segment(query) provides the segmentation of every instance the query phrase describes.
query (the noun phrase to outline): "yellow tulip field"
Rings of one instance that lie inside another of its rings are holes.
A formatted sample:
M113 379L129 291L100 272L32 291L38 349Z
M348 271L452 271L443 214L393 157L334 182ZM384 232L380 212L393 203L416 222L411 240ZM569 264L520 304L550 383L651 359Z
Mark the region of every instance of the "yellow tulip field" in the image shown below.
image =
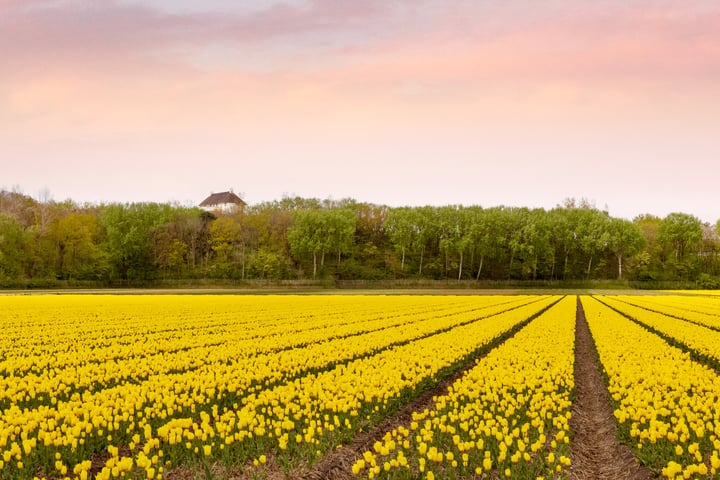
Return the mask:
M583 305L587 320L598 350L600 361L608 378L609 390L615 403L615 416L620 426L620 434L632 447L640 459L660 471L664 478L718 478L720 467L720 378L717 371L691 358L691 350L676 347L619 312L629 312L640 321L656 328L685 345L701 345L696 335L683 335L684 328L691 332L695 324L672 317L659 316L647 310L637 311L621 301L636 302L635 297L590 299L584 296ZM678 305L684 304L685 296L675 299ZM701 310L703 302L697 302L696 307ZM715 334L713 330L706 329L708 335Z
M576 301L574 297L566 297L556 306L545 312L519 333L483 358L449 389L447 394L436 398L434 408L413 414L413 421L407 429L399 428L389 432L353 466L355 472L367 470L370 479L387 471L389 478L412 478L403 472L412 463L429 478L468 478L473 475L480 479L484 471L488 478L493 470L508 478L535 478L544 473L560 473L569 463L568 453L570 408L570 395L573 389L573 350Z
M422 479L571 478L573 438L571 422L575 392L576 295L36 295L0 297L0 480L53 479L300 478L361 435L374 435L373 441L349 462L346 469L359 479ZM681 295L580 297L611 399L619 437L648 469L667 478L720 478L720 297ZM408 419L393 420L400 409L410 406L426 391L433 391L432 401L417 405Z

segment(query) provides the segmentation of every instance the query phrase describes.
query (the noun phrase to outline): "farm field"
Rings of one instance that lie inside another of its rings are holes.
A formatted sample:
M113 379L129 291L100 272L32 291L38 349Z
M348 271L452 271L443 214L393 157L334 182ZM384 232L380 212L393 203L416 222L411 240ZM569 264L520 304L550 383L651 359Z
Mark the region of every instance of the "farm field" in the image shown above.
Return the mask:
M0 297L0 479L202 479L361 478L365 479L602 478L596 469L624 465L625 478L720 478L720 301L719 297L679 295L630 296L518 295L455 296L311 295L50 295ZM608 411L598 426L586 399L601 396ZM586 371L594 371L600 383L588 388Z

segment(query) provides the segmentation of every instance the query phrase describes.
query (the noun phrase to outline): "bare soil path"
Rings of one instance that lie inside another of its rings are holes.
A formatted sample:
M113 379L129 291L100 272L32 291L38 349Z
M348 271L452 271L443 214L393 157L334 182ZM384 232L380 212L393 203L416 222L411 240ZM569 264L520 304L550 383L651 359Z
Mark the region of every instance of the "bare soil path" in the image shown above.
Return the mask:
M629 447L618 440L616 436L616 426L610 401L610 396L602 376L597 358L597 351L593 342L581 303L578 296L576 328L575 363L575 384L576 394L570 425L574 435L571 445L571 461L570 478L581 480L643 480L655 478L654 474L646 467L639 464Z

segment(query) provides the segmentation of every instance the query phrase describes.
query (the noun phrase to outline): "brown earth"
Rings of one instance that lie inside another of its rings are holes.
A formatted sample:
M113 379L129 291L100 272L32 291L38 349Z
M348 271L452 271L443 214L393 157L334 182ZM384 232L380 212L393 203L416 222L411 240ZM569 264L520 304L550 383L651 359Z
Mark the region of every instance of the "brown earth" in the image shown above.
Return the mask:
M593 342L581 303L578 296L575 354L575 383L576 395L572 411L570 427L574 434L570 455L571 461L570 478L581 480L599 479L608 480L643 480L655 478L654 474L646 467L639 464L629 447L618 440L616 434L616 425L609 393L603 379L597 359L597 352Z

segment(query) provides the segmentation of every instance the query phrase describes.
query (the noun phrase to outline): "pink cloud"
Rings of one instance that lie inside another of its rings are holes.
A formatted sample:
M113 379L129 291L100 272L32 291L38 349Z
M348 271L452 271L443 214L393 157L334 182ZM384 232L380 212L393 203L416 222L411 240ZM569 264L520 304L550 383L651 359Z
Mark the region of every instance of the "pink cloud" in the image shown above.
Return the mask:
M460 76L476 68L513 74L547 66L541 73L587 72L601 74L643 73L642 68L673 69L681 67L712 73L717 70L720 16L689 7L711 5L705 2L684 3L681 9L659 8L651 2L635 3L636 7L603 4L606 10L555 3L541 9L510 1L505 8L478 3L329 0L315 0L305 5L271 4L266 10L244 15L201 13L174 15L139 6L108 2L6 1L0 5L0 55L5 59L3 73L16 74L24 70L36 73L61 68L75 68L79 74L108 71L113 74L148 75L147 69L193 68L193 58L216 46L232 57L225 69L252 72L256 65L242 60L253 55L267 57L265 70L277 72L335 69L350 65L350 70L385 63L426 63L452 67L447 76ZM455 59L472 60L468 69L449 64Z
M578 117L589 112L609 118L621 107L647 107L654 102L683 102L716 92L720 61L720 19L703 11L652 8L652 1L629 8L620 3L606 11L552 8L519 14L518 3L508 2L512 8L487 10L478 3L414 2L322 0L303 6L277 6L246 16L203 14L171 15L143 7L97 2L32 2L43 8L28 8L25 1L0 2L0 103L7 106L13 121L7 127L30 137L36 132L80 136L211 129L224 133L238 126L259 136L281 124L288 130L371 128L377 135L384 126L395 132L455 128L452 120L492 123L492 119L534 118L545 115ZM241 59L216 70L196 68L191 58L208 45L223 45ZM254 52L268 57L268 68L259 71L241 60Z
M99 2L35 0L29 1L5 0L0 6L0 44L8 53L19 48L32 52L68 51L80 54L101 51L108 53L135 52L144 48L161 49L175 44L198 45L219 42L227 42L237 45L271 40L277 37L285 38L307 32L336 32L359 22L380 18L386 12L385 3L378 1L357 2L346 0L313 0L308 7L271 2L267 9L249 14L205 13L171 14L132 4L121 4L115 1Z

